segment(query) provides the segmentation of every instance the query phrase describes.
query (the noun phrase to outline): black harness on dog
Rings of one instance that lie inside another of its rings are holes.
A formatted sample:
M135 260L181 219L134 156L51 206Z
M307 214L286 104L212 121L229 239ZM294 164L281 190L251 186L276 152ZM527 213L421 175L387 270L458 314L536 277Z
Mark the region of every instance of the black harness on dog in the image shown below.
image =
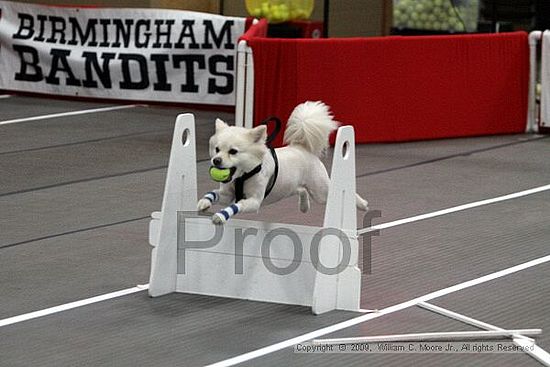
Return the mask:
M260 125L268 125L271 121L275 122L275 127L272 133L268 136L266 140L266 144L270 150L272 156L274 160L275 166L273 175L270 180L266 189L265 193L264 198L267 197L272 190L275 184L278 174L278 159L275 150L271 145L271 143L277 136L281 129L281 123L280 119L274 116L272 116L262 121ZM252 170L235 179L235 202L239 201L246 198L244 194L244 185L245 181L252 177L261 171L262 165L260 164Z

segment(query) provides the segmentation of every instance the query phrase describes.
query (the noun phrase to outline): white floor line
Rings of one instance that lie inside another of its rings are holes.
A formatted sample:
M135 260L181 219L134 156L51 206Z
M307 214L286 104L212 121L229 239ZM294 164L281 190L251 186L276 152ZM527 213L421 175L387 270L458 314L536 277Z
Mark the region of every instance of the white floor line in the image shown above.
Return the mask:
M550 184L542 186L506 195L484 200L478 201L457 206L428 213L381 224L360 229L357 231L358 235L401 225L427 219L452 213L495 203L513 199L538 193L545 191L550 190Z
M10 120L0 121L0 125L4 125L25 122L49 119L63 117L94 113L105 112L124 109L133 108L146 105L134 104L129 105L125 105L108 107L91 109L74 111L58 113L53 114L36 116L23 118L14 119Z
M0 99L10 98L12 95L8 95L10 94L6 95L0 95Z
M453 319L479 328L494 331L503 331L504 329L464 315L455 312L426 302L421 302L417 304L420 307ZM550 366L550 354L535 344L532 350L525 347L533 345L534 341L533 339L520 335L514 335L513 342L517 345L524 348L525 352L545 366Z
M8 318L0 320L0 327L6 326L41 317L61 312L80 307L99 302L132 294L146 290L148 287L142 285L114 292L93 297L57 306Z
M206 366L207 367L224 367L231 366L264 356L301 343L327 335L388 314L400 311L418 304L474 286L539 265L545 263L550 262L550 255L527 262L459 284L427 294L423 296L398 304L380 310L376 313L370 313L336 324L314 331L271 345L231 358Z
M532 345L528 340L518 338L514 338L514 342L515 344L528 350L526 353L538 361L545 366L550 366L550 353L549 353L540 347L535 344L532 352L526 348Z

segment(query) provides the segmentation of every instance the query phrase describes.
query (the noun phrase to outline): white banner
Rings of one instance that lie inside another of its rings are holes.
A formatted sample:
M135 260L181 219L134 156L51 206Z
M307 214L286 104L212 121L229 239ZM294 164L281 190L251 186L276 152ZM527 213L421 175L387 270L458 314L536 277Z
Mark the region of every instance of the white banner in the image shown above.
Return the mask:
M222 105L235 105L235 68L238 37L244 32L245 19L179 10L52 7L4 1L0 0L0 89L62 95L148 101L170 101L182 103L200 103Z

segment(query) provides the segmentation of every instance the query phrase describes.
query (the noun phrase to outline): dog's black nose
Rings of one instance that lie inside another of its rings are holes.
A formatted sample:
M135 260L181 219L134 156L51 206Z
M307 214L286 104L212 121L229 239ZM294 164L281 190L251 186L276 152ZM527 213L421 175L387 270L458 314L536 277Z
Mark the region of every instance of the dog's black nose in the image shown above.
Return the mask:
M212 162L216 167L220 168L220 167L222 163L222 159L218 157L217 157L213 159Z

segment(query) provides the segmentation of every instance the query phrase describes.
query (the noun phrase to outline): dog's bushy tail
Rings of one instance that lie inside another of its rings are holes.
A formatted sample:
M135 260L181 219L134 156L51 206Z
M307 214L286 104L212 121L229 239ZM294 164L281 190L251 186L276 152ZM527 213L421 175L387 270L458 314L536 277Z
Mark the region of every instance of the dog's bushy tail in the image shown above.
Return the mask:
M329 136L331 132L337 129L338 123L334 120L328 106L322 102L318 101L316 102L308 101L295 107L289 118L284 135L284 142L289 145L299 145L301 146L316 156L321 156L329 145Z

